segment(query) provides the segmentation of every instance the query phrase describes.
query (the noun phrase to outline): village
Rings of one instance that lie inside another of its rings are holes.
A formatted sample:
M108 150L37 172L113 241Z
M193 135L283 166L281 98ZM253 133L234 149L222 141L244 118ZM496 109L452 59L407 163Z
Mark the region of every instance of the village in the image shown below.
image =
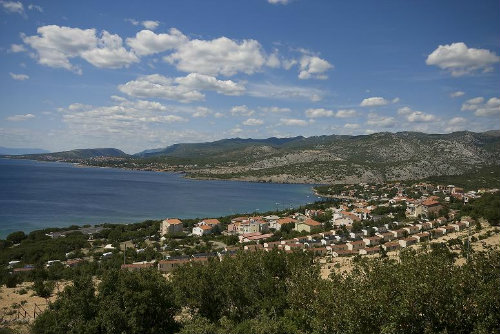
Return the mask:
M287 252L300 251L310 251L323 263L333 263L335 258L357 256L355 255L393 254L402 249L433 240L438 241L445 236L449 236L464 231L470 235L471 227L476 233L482 229L481 222L460 214L460 210L449 208L467 203L472 199L480 198L482 194L495 192L499 189L482 189L465 192L463 188L450 185L445 186L428 183L416 183L409 187L401 184L341 186L337 197L337 205L323 209L308 209L285 216L276 215L235 217L227 224L223 224L217 219L203 219L193 226L191 230L187 230L181 220L176 218L167 218L162 221L160 229L161 241L165 242L168 237L184 234L209 239L211 235L237 236L239 244L232 246L225 246L213 252L187 255L167 255L164 260L123 264L121 269L134 270L156 266L163 273L168 273L180 266L190 263L207 263L211 258L220 260L225 256L230 256L239 251L268 251L276 249ZM277 232L286 231L298 236L287 239L275 240Z

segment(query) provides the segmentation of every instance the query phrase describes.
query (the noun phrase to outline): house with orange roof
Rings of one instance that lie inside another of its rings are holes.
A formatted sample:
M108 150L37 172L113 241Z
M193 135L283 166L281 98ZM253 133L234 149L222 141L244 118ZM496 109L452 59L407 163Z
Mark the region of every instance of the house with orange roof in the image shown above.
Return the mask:
M276 230L281 230L281 228L283 225L292 223L294 224L298 222L297 220L290 217L284 217L286 218L281 218L275 221L271 221L269 226L270 228L274 228Z
M180 233L183 231L183 225L182 221L176 218L168 218L163 220L161 225L160 232L161 235Z
M220 221L217 219L204 219L197 224L200 225L208 225L213 227L217 225L220 225Z
M295 228L295 230L299 232L304 231L308 232L309 234L313 229L317 228L319 228L322 226L321 223L318 222L310 218L308 218L303 221L296 223Z
M207 235L212 233L213 227L212 225L205 224L201 224L194 227L193 226L192 233L193 235L200 236Z

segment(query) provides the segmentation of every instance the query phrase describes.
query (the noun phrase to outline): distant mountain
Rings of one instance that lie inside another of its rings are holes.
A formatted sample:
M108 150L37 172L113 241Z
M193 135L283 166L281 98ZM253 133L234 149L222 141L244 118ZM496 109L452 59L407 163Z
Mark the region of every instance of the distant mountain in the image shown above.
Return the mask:
M388 180L422 179L427 177L439 175L458 175L471 172L484 166L500 166L500 131L490 131L483 133L476 133L464 131L447 134L427 134L415 132L383 133L354 136L333 135L286 138L282 139L272 138L259 140L251 139L226 139L210 143L188 144L176 144L163 149L141 152L136 157L146 158L150 168L167 169L171 165L183 166L183 170L191 176L205 178L235 179L258 181L320 183L341 183L374 182ZM135 163L140 163L138 158Z
M176 144L163 148L147 150L134 154L138 157L148 157L167 156L185 158L197 157L201 156L226 153L235 150L240 150L248 147L257 146L267 146L278 147L284 144L304 139L301 135L297 137L287 138L279 138L273 137L265 139L245 139L239 138L225 139L213 142L197 143L190 143Z
M93 158L98 157L128 157L129 155L118 149L112 148L97 148L95 149L78 149L67 151L57 152L53 153L37 154L26 154L18 157L22 158L40 160L76 160Z
M25 159L79 161L89 165L163 171L181 171L192 177L201 178L293 183L350 183L424 179L435 176L472 175L486 169L495 171L500 165L500 131L495 130L482 133L477 133L464 131L447 134L429 134L414 132L405 132L393 133L385 132L359 136L333 135L306 137L255 139L235 138L203 143L182 143L159 149L147 150L131 156L117 149L92 149L33 155L15 156ZM88 159L96 157L109 157L110 159Z
M0 145L0 155L16 155L33 154L37 154L48 153L51 151L43 150L45 149L32 148L13 148L1 147Z

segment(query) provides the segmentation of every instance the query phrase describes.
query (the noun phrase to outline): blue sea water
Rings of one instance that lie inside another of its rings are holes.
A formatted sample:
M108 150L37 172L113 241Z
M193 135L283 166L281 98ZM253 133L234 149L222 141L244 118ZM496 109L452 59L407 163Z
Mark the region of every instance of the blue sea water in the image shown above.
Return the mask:
M316 200L311 185L257 183L230 181L196 180L187 179L176 173L164 173L105 168L84 168L66 163L0 159L0 238L5 238L10 232L21 230L28 232L33 230L51 227L63 227L71 225L96 224L108 222L119 223L139 222L148 219L162 219L166 217L192 218L215 217L237 213L254 212L262 212L278 208L295 207Z

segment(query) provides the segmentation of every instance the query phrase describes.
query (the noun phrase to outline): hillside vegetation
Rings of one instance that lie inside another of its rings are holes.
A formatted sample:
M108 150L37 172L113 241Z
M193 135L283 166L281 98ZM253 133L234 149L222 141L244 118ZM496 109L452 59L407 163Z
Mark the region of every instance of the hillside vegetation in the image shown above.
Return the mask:
M250 181L296 183L352 183L367 182L371 183L400 180L413 180L445 175L450 176L466 174L472 175L485 168L495 168L500 165L500 131L490 131L485 133L459 132L448 134L428 134L412 132L386 133L378 133L370 135L350 136L330 135L326 136L256 139L226 139L209 143L187 144L176 144L163 149L148 150L130 157L118 150L107 152L93 152L94 150L77 150L46 155L32 155L23 157L38 159L53 157L69 160L83 160L100 155L109 155L110 159L92 159L82 162L91 165L138 169L179 171L187 173L188 177L245 180Z

